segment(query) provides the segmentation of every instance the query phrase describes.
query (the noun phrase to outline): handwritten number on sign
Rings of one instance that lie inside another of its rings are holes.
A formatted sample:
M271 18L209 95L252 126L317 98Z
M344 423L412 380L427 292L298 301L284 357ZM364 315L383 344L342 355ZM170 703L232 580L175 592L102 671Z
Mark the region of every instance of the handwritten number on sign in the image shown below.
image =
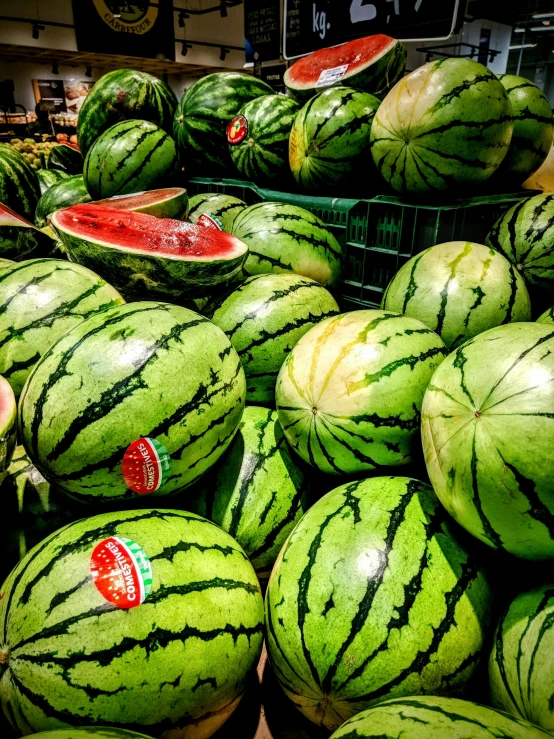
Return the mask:
M363 5L364 0L353 0L350 9L350 15L351 23L355 23L360 22L373 20L377 14L377 10L374 4Z

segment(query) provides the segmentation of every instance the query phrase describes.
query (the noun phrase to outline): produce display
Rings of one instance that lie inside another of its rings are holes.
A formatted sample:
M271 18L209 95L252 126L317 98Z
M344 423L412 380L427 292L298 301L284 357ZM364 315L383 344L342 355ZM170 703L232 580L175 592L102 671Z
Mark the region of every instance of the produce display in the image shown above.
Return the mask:
M438 334L449 349L453 349L473 336L495 326L510 322L529 321L531 317L531 303L524 280L509 261L492 248L469 242L451 242L431 247L409 260L397 273L386 289L381 308L419 319Z
M119 68L98 79L80 111L77 136L43 134L0 145L0 495L4 506L0 550L0 736L54 739L321 739L535 739L554 735L554 196L551 185L553 117L545 95L527 79L494 73L466 57L442 57L404 75L407 51L400 41L380 34L319 50L288 64L285 96L252 74L216 71L195 81L178 101L167 83L141 71Z

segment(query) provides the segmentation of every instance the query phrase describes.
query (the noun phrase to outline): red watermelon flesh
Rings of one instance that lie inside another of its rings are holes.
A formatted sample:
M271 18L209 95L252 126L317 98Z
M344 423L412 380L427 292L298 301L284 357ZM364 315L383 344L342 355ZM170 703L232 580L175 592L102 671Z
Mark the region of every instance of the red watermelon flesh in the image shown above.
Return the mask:
M224 232L173 219L160 219L150 215L128 211L122 211L95 204L82 204L58 211L52 217L52 224L62 237L64 232L68 232L84 240L137 253L151 254L168 258L198 261L236 257L247 252L247 246L236 238Z
M332 85L343 85L366 91L381 97L398 81L404 72L406 60L406 49L400 41L383 34L378 34L357 39L340 45L319 50L298 60L285 72L284 81L287 87L295 97L305 99Z

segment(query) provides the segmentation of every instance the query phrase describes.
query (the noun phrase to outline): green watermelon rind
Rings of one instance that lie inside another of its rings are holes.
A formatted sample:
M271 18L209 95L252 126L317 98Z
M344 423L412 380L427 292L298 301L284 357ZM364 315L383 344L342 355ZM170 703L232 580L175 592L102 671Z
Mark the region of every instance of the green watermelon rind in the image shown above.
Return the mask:
M35 224L38 228L42 228L48 225L48 217L57 210L69 207L76 204L91 202L91 197L89 194L82 175L74 175L66 177L50 187L47 190L41 197L37 205L35 213Z
M36 172L28 163L24 157L11 146L0 142L0 202L28 221L33 221L35 209L40 197L40 188Z
M192 197L189 202L189 211L188 218L191 222L196 224L202 215L206 215L215 220L225 232L231 232L233 220L240 211L248 206L245 202L233 196L221 193L210 193L200 193Z
M80 151L66 144L58 144L52 148L48 158L47 168L51 170L59 170L71 175L77 175L82 174L83 168L83 157Z

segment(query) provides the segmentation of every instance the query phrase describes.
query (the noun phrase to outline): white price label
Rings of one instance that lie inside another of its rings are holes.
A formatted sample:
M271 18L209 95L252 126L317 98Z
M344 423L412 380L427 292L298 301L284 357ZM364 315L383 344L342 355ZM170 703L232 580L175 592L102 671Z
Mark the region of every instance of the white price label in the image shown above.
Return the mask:
M345 64L340 66L323 70L321 72L315 86L317 88L324 87L332 85L341 80L342 80L347 70L349 65Z

